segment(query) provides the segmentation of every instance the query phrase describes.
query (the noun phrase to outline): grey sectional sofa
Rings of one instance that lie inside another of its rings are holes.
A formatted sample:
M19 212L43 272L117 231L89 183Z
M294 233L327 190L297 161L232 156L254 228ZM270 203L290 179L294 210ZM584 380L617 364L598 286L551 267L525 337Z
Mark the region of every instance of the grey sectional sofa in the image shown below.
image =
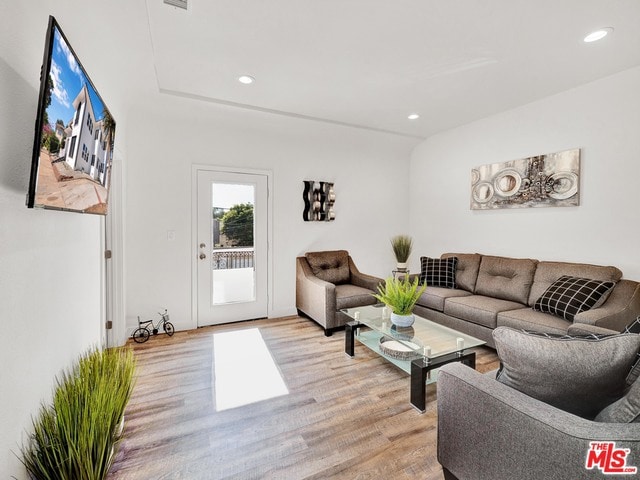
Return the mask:
M640 314L640 283L622 278L622 273L617 267L574 263L557 262L461 253L445 253L440 258L457 257L456 289L428 286L418 302L414 311L416 314L486 341L488 346L495 347L491 333L497 326L509 326L514 328L541 331L549 333L603 333L611 330L620 331ZM577 314L572 322L551 314L533 310L533 305L546 289L562 275L568 275L616 283L605 303L599 307Z

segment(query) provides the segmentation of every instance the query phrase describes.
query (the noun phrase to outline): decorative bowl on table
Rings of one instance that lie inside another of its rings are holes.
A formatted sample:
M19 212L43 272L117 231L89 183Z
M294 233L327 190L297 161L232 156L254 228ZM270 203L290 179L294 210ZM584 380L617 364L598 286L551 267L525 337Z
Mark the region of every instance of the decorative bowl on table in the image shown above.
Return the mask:
M385 337L381 337L379 341L379 348L382 353L387 356L399 360L413 360L421 357L421 346L416 343L410 342L400 342L391 338Z

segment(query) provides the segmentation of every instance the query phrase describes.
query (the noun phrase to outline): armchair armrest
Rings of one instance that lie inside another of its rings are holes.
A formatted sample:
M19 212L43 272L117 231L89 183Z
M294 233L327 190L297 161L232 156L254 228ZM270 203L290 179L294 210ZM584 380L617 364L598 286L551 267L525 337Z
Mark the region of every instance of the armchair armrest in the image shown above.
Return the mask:
M354 263L351 257L349 256L350 282L355 285L364 288L366 288L375 292L377 289L378 285L384 283L383 279L370 275L361 273L357 268Z
M324 281L315 276L306 259L299 256L296 260L296 307L327 328L332 326L333 320L336 310L336 304L335 285L329 282Z
M640 467L640 429L637 424L610 424L593 422L562 411L530 397L468 367L456 363L441 367L438 379L438 459L443 467L460 480L509 480L515 478L522 480L536 480L547 478L572 480L576 479L603 478L599 469L587 470L585 466L591 441L615 441L617 448L629 448L626 465Z

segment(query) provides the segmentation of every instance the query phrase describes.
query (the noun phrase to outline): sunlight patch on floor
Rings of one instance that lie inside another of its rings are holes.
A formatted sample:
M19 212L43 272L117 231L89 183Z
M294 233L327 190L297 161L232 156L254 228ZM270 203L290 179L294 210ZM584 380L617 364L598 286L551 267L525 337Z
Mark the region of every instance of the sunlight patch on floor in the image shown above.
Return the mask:
M284 395L289 393L281 374L267 347L258 328L213 334L213 350L214 356L213 365L215 404L217 411L233 408Z

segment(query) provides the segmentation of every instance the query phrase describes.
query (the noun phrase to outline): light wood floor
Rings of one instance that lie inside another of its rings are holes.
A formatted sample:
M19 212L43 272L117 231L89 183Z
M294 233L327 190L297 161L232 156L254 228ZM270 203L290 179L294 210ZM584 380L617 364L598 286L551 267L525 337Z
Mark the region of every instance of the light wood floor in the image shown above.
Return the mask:
M436 385L427 386L427 412L421 415L409 405L409 376L358 343L354 359L344 355L344 331L325 338L321 329L309 319L291 318L253 321L176 333L173 337L158 336L141 345L134 344L138 365L139 378L126 413L124 440L109 476L109 480L190 479L327 479L444 479L436 458ZM213 347L212 334L258 327L286 382L290 394L248 405L219 412L214 409L212 378ZM498 367L496 351L478 347L477 370L486 371Z

